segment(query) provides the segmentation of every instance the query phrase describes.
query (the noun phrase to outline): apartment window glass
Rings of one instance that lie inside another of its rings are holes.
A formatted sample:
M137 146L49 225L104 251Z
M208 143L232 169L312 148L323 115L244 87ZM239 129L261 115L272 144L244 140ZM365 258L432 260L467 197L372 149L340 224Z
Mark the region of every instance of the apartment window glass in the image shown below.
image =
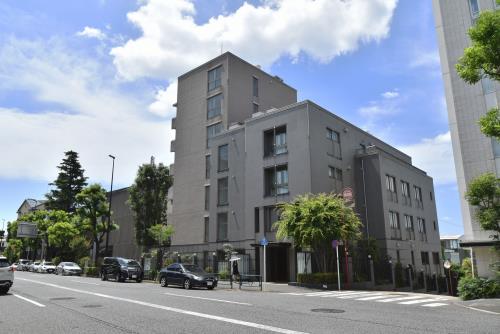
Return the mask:
M407 232L407 239L412 240L416 239L415 238L414 228L413 217L409 215L405 215L404 217L405 219L405 228Z
M427 241L426 232L425 220L422 218L418 217L417 220L417 226L421 241Z
M227 211L222 213L218 213L217 216L217 240L220 241L226 241L228 238L228 215Z
M333 179L334 181L334 187L336 192L340 192L342 190L343 186L343 177L342 170L338 168L332 166L328 166L328 172L329 178Z
M434 265L438 265L440 264L439 253L440 252L432 252L433 262Z
M221 114L222 112L222 94L219 94L212 97L210 97L207 101L207 119L210 119L215 117Z
M254 229L255 233L259 233L260 231L260 218L259 216L260 212L259 207L255 207L254 210Z
M433 195L432 190L430 193L429 191L430 199L432 202L433 200Z
M396 184L396 180L395 177L388 175L386 175L386 182L387 198L389 201L396 202L398 201L397 198Z
M426 252L421 252L421 255L422 265L429 265L429 254Z
M209 240L209 217L204 217L204 242L208 242Z
M219 206L228 204L228 177L224 177L226 178L222 178L218 179L218 195L217 197Z
M221 82L222 66L220 66L216 68L209 71L208 72L208 91L211 91L221 86Z
M483 94L488 94L494 92L495 90L494 82L488 77L483 77L481 80L482 90L483 88Z
M220 172L225 171L229 169L228 160L228 146L227 144L218 147L218 172Z
M205 173L206 179L209 179L210 177L210 170L211 166L210 159L210 155L206 155L205 158Z
M478 0L469 0L469 4L472 17L475 18L479 15L480 10L479 7Z
M210 188L209 186L205 186L205 210L209 211L210 199Z
M258 85L259 87L258 82L258 78L254 77L252 77L253 96L256 97L258 97L259 92Z
M416 203L416 206L419 208L423 208L422 195L422 191L420 187L416 186L414 186L414 195Z
M435 232L437 229L437 225L436 221L433 221L433 226Z
M411 251L411 261L413 266L415 266L415 264L414 251Z
M496 158L500 157L500 140L495 139L497 138L492 138L492 144L494 157Z
M399 215L398 213L393 211L389 211L389 220L391 231L391 238L396 239L401 239L400 223L399 219Z
M339 159L343 158L342 157L341 151L340 134L337 132L327 127L327 131L326 135L327 139L331 141L332 142L331 151L327 153Z
M214 137L219 134L223 131L223 127L222 122L218 122L220 123L213 124L209 126L207 126L207 148L208 146L208 140Z
M264 133L264 156L267 157L287 153L287 139L286 124L266 131Z
M288 193L288 174L287 165L282 165L264 169L264 179L265 185L264 183L265 196L273 196L280 195Z
M259 105L256 103L252 103L253 113L257 113L259 110Z
M278 220L278 215L276 210L274 206L266 206L268 207L264 207L264 224L265 232L271 232L273 224Z
M403 202L404 205L411 205L410 186L408 182L402 181L401 182L401 187Z

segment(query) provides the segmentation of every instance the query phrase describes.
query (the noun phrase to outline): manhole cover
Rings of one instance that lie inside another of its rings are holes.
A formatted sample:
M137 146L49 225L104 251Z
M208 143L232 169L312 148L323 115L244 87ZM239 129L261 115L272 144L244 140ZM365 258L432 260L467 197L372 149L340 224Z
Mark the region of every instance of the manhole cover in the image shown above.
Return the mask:
M91 305L87 305L81 306L84 308L97 308L102 307L102 305L94 304L89 304Z
M313 312L324 313L342 313L346 311L338 309L333 309L322 308L318 309L314 309L310 310Z
M62 300L72 300L77 298L71 297L57 297L55 298L50 298L50 300L57 300L55 301Z

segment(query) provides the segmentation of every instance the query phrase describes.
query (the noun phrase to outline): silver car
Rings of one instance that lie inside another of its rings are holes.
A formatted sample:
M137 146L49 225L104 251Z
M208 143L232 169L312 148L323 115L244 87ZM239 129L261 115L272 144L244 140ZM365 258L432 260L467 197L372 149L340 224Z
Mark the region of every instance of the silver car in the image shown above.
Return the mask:
M82 274L82 270L80 266L73 262L61 262L56 268L55 274L68 275L76 275L78 276Z
M13 268L8 261L7 258L0 256L0 294L5 294L8 292L14 281L14 270Z

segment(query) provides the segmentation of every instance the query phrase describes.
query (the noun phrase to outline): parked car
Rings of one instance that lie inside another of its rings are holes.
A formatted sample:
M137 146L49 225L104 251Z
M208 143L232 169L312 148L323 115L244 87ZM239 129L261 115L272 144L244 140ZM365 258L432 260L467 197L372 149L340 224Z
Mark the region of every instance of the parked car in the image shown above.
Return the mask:
M30 263L29 270L31 272L37 272L38 270L39 264L40 266L40 261L36 261L31 264Z
M0 257L0 294L5 294L8 292L14 281L14 270L13 268L5 257L1 256Z
M57 275L61 274L62 276L67 275L76 275L80 276L82 274L82 270L80 266L73 262L62 262L56 267L55 274L57 274Z
M29 269L29 267L32 262L30 260L24 259L20 259L18 263L18 268L16 268L20 271L28 271Z
M39 264L37 272L42 273L54 273L56 268L56 267L53 262L44 261Z
M136 261L131 259L127 259L119 257L105 257L102 264L100 272L100 279L104 281L111 277L118 282L122 282L128 279L133 280L139 283L142 282L144 273L140 264Z
M185 289L189 289L193 287L205 287L210 290L217 286L217 276L206 272L196 265L190 264L186 264L174 263L165 268L162 269L159 274L160 286L165 287L170 284L183 286Z

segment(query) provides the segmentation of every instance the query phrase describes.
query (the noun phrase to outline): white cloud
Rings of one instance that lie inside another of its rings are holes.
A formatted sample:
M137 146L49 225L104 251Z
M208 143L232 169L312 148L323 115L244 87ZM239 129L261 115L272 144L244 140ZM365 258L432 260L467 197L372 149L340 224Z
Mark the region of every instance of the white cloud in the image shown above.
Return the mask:
M440 64L440 59L438 50L433 50L429 51L416 51L411 62L410 63L410 68L417 68L421 67L434 68L439 68Z
M95 38L101 40L102 40L106 38L106 34L101 31L100 29L87 26L83 28L83 30L76 33L78 37L79 36L89 38Z
M392 115L396 114L400 112L400 106L406 99L406 97L400 95L399 91L395 88L394 90L385 92L380 95L380 99L369 102L367 106L360 107L358 111L362 116L367 117L369 121L373 121L375 119L383 116Z
M439 185L456 183L456 177L450 131L445 133L440 134L433 138L425 138L417 143L398 147L399 149L412 157L413 164L427 172L429 176L433 177L435 184Z
M264 1L259 7L246 2L233 13L214 17L202 24L198 24L194 19L196 12L193 0L144 0L141 7L135 12L128 13L128 19L143 32L141 36L111 50L115 65L123 78L131 80L141 77L151 77L167 79L173 79L183 72L219 54L221 46L253 63L268 66L282 56L287 55L297 59L302 52L321 62L327 62L340 55L355 51L361 44L380 40L388 36L391 20L398 0L345 1L341 0L300 0L288 1L282 0Z
M80 153L81 161L87 175L93 181L109 182L111 164L107 154L116 155L115 179L118 184L129 184L133 181L138 165L149 161L150 155L156 155L157 161L172 162L173 156L168 151L169 142L175 135L168 121L154 117L145 111L148 104L139 99L140 93L124 92L113 79L115 71L108 71L109 67L92 59L76 54L57 41L30 42L10 39L0 47L0 91L22 91L28 101L31 97L39 102L36 110L23 110L11 108L0 108L0 153L2 160L0 167L0 178L13 178L53 181L57 175L56 167L63 158L63 152L71 149Z
M391 91L384 92L382 95L382 97L386 99L390 99L397 98L399 95L399 93L396 88L395 90Z
M172 106L177 100L177 81L173 81L168 87L164 89L160 89L156 92L155 99L153 103L149 105L148 109L150 112L159 116L171 118L171 117L175 116L176 108Z

